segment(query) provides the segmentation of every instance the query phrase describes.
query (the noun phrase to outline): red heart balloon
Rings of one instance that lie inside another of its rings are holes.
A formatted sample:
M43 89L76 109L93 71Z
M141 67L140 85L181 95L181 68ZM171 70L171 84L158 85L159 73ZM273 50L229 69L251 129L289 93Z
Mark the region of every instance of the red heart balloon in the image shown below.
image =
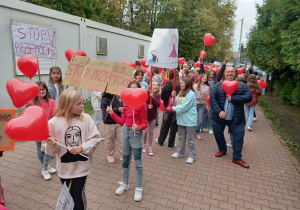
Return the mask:
M145 75L148 71L148 70L144 68L142 69L144 73Z
M205 51L201 51L200 54L200 56L204 57L202 58L206 57L207 53Z
M227 95L231 95L238 89L239 85L239 83L238 82L233 80L233 81L232 81L227 80L223 81L221 85L223 89Z
M70 61L73 55L87 56L86 55L86 53L84 51L80 50L76 51L72 49L69 49L65 50L65 56L70 63Z
M121 63L124 65L130 66L129 65L129 63L125 61Z
M261 89L263 89L267 87L268 85L268 83L264 81L260 80L257 80L258 83Z
M136 63L135 62L131 62L130 61L129 66L133 66L131 67L136 68Z
M123 103L129 107L132 108L136 108L142 106L147 101L148 97L148 93L144 89L140 88L127 88L122 91L120 96Z
M18 108L23 106L28 102L34 98L39 94L40 89L38 85L36 83L32 82L24 82L18 79L15 78L10 80L6 83L6 88L8 93L10 96L15 107L19 107Z
M146 65L146 58L143 58L140 62L143 67L148 68L149 66L150 65Z
M18 67L23 74L31 79L31 78L35 76L38 70L39 66L39 62L37 57L33 55L27 55L18 59L17 64Z
M200 62L198 60L195 64L195 68L200 68Z
M216 67L218 68L213 68L215 71L217 75L220 69L220 67Z
M180 65L184 62L185 58L183 57L179 58L178 59L178 63L179 61Z
M215 39L210 33L206 33L204 36L204 45L206 46L210 46L214 44L215 43Z
M241 67L243 68L239 68L237 69L238 75L244 74L243 73L245 72L245 68Z
M204 68L207 69L210 67L206 65L205 66L204 64Z
M164 103L162 99L161 102L161 103L158 109L162 111L165 109Z
M160 67L159 70L160 68L160 73L165 69Z
M209 106L211 106L210 101L210 96L209 94L206 98L206 101Z
M49 136L48 118L45 112L41 107L37 106L30 106L24 110L21 116L13 119L6 123L4 130L7 136L14 140L23 141L41 141L46 140Z

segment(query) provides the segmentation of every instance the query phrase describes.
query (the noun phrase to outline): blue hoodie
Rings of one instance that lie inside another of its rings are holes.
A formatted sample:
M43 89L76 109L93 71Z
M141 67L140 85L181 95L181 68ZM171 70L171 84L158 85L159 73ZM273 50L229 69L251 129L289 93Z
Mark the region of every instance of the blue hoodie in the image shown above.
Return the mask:
M197 125L197 119L196 98L195 93L191 90L190 90L185 97L176 97L176 106L171 108L176 112L177 124L181 126L193 127Z

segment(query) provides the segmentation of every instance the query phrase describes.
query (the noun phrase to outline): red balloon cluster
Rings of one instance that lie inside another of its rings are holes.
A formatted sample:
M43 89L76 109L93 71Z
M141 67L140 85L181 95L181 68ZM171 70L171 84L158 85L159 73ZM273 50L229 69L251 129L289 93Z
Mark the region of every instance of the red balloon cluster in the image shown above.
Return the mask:
M195 68L200 68L200 62L198 60L195 64Z
M146 68L142 68L143 73L146 74L148 71Z
M18 67L23 74L31 79L31 78L35 76L38 70L39 66L39 62L37 57L33 55L27 55L18 59L17 64Z
M127 88L122 91L120 96L123 103L127 106L131 108L136 108L142 106L147 101L148 97L148 93L144 89L140 88Z
M86 55L86 53L84 51L80 50L76 51L72 49L69 49L65 50L65 55L66 59L70 62L71 59L73 55L87 56Z
M239 83L238 82L233 80L234 81L225 80L221 85L224 91L227 95L231 95L238 89L239 85Z
M23 141L41 141L46 140L49 136L48 118L45 112L41 107L37 106L30 106L24 110L20 117L15 118L6 123L4 130L7 136L12 139L14 140Z
M260 80L257 80L258 83L261 89L263 89L267 87L268 85L268 83L264 81Z
M146 58L143 58L140 62L143 67L148 68L149 66L150 65L146 65Z

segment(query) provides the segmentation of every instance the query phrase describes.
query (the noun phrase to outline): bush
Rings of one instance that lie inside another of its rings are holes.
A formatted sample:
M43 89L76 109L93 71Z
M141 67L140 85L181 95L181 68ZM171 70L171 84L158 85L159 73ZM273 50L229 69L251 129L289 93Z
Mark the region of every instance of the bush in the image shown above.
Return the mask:
M296 84L295 79L291 78L290 78L286 80L282 78L280 80L276 80L274 83L274 93L279 96L280 100L288 102L288 103L292 103L293 98L292 95L293 92L296 86Z
M292 104L296 106L300 106L300 80L299 83L298 81L295 89L294 87L294 90L292 92Z

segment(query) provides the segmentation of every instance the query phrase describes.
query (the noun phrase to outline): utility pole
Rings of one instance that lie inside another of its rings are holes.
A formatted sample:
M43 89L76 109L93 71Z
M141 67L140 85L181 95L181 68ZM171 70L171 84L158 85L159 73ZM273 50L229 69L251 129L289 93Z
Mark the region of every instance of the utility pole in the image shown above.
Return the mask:
M239 60L241 57L241 45L242 35L243 23L243 19L242 17L241 24L241 29L240 34L239 47Z

